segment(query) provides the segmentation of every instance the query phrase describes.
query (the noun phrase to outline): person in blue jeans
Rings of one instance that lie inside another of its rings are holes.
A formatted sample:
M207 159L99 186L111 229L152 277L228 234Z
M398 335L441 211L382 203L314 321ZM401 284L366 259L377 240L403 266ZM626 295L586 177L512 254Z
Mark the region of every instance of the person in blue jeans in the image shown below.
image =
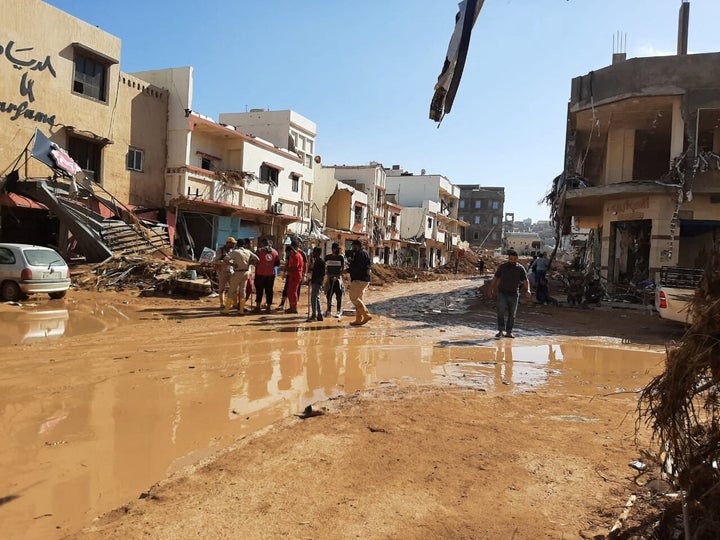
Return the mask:
M311 313L306 322L310 322L314 320L323 321L322 309L320 299L320 292L322 288L325 277L326 269L326 264L322 257L322 247L314 247L312 253L312 266L310 278L311 294Z
M496 298L497 320L498 333L494 336L500 339L504 335L508 338L514 338L513 330L519 299L520 289L528 297L532 295L526 270L518 261L518 253L513 250L507 250L508 261L500 265L496 271L490 286L490 298Z

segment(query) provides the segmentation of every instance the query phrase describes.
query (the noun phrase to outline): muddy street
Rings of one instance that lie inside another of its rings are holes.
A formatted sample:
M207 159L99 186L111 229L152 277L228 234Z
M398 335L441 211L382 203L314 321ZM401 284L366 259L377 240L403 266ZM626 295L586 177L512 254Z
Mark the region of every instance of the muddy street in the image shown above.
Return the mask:
M521 305L516 340L495 340L493 307L478 299L479 280L462 279L375 287L367 294L375 319L364 327L349 327L350 317L307 323L304 316L278 313L222 317L216 298L140 297L132 293L72 291L65 300L0 306L3 340L0 344L2 417L0 519L5 538L55 538L72 537L123 538L140 536L144 522L152 522L153 537L172 538L202 534L207 520L217 523L207 537L227 537L230 525L252 537L286 534L319 537L343 536L392 537L414 522L413 537L437 534L510 537L517 526L516 538L537 538L538 530L577 536L603 504L622 505L622 482L633 476L626 463L638 456L633 444L636 391L663 367L664 341L680 331L645 310L587 310ZM513 499L473 533L471 514L494 497ZM304 420L294 416L310 405L325 414ZM314 509L304 518L296 500L302 492ZM236 497L254 502L231 517ZM577 505L570 516L562 517L563 498ZM125 508L94 522L95 517L117 508ZM582 489L596 490L590 498L581 497ZM386 433L387 447L380 438L365 436ZM389 456L404 466L395 471ZM286 518L277 519L280 505Z

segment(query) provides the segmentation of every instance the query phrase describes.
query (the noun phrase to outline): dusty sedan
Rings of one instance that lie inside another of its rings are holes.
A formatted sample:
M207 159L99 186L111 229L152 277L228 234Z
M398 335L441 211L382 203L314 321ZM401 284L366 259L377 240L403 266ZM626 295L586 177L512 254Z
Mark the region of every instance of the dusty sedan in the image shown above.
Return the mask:
M53 299L59 299L64 297L71 283L69 269L62 256L50 248L32 245L12 243L0 243L0 298L4 301L15 301L23 298L31 294L47 294Z

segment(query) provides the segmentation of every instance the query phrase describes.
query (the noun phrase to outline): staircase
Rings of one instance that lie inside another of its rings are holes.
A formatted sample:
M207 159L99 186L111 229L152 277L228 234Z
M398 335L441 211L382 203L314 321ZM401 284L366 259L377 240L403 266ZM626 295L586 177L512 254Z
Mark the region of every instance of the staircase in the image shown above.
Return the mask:
M47 206L72 233L77 245L78 251L84 255L88 262L101 262L113 256L126 255L138 256L155 254L159 250L169 249L170 245L166 227L147 227L141 223L139 219L128 211L126 213L134 223L130 224L120 219L107 219L78 200L57 196L45 181L38 181L31 196ZM112 208L107 201L100 199L103 204Z

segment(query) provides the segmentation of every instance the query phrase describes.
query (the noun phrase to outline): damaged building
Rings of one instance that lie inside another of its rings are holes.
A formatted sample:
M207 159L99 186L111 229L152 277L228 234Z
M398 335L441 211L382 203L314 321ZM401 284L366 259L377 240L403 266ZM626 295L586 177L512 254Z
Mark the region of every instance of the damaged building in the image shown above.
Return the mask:
M662 266L702 267L720 242L720 53L687 54L687 36L689 3L681 5L677 55L627 59L625 53L615 53L611 65L573 79L568 114L564 173L555 179L552 196L554 217L567 235L571 225L592 229L587 246L587 260L612 287L652 281Z

